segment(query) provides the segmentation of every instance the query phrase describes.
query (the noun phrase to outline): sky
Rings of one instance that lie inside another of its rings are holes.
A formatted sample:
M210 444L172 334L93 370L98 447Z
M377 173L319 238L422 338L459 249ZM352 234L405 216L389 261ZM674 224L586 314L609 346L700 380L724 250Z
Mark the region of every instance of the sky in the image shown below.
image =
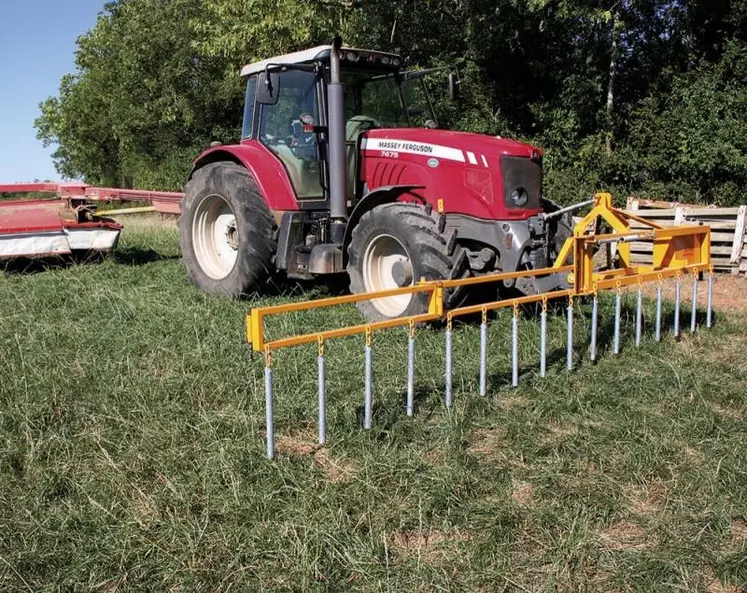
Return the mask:
M39 114L38 104L48 97L57 94L61 77L75 70L74 57L76 38L94 25L98 14L103 8L106 0L0 0L0 183L7 182L42 180L60 180L51 157L54 147L44 148L37 138L33 123Z

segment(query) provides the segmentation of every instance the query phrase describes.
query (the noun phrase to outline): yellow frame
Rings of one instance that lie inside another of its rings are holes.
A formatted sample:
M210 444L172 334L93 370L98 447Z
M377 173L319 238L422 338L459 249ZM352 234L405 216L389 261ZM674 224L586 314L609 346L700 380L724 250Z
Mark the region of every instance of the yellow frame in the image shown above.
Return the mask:
M499 273L461 279L437 281L422 281L414 285L390 290L253 308L246 317L247 340L254 351L268 353L273 350L311 343L321 344L330 339L363 333L370 338L373 331L446 319L450 321L455 317L511 307L516 308L523 304L539 302L546 304L548 300L584 296L603 290L688 274L695 274L712 269L710 263L710 226L681 226L674 228L666 228L647 220L614 208L610 193L596 194L593 209L575 225L572 236L566 240L553 266L541 269ZM308 333L267 341L265 334L265 319L273 315L336 306L398 295L429 293L429 304L427 313L312 333ZM532 277L538 277L569 272L570 289L538 294L445 310L443 293L444 289ZM593 259L595 246L607 242L617 242L621 268L599 272L595 271ZM629 242L634 239L653 242L653 260L650 266L632 265ZM595 228L600 219L608 223L614 232L605 234L589 233L589 227ZM632 220L648 228L633 231L629 227ZM573 264L565 263L572 256Z

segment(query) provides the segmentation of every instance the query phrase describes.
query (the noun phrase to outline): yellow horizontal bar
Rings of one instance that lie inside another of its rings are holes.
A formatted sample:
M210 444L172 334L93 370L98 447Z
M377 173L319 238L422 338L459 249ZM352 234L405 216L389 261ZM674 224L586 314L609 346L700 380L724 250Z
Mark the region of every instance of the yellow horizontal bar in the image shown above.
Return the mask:
M315 300L259 307L263 316L281 313L295 312L312 309L328 307L359 302L369 300L407 294L414 294L428 292L434 292L438 285L438 282L425 282L410 286L387 290L374 293L361 293Z
M573 288L561 291L556 291L525 296L512 299L506 299L478 305L473 305L459 308L448 311L447 315L453 317L461 316L479 313L485 310L494 310L549 300L566 297L574 295Z
M421 323L442 319L439 315L429 314L422 314L420 315L396 318L365 324L289 337L265 343L264 347L271 350L311 343L315 343L320 340L325 341L330 339L359 334L365 334L367 330L374 331L401 326L409 326L410 322Z
M694 274L700 272L708 271L710 268L710 264L697 264L678 268L673 268L658 270L654 270L649 272L618 277L606 279L606 278L595 279L594 284L598 290L602 290L612 288L619 286L625 286L667 278L669 278L680 275Z
M533 270L522 270L511 272L504 272L472 277L463 279L445 280L440 282L443 288L450 288L502 281L521 278L542 276L560 273L570 272L574 270L574 265L568 265L555 268L550 267Z

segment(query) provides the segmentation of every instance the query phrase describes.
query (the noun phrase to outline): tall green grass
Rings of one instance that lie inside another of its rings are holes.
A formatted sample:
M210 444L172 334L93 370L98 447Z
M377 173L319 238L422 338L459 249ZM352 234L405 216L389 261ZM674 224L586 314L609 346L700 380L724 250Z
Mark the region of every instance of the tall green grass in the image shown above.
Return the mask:
M546 380L537 375L538 322L530 317L521 321L521 386L510 388L510 312L490 324L489 396L478 397L478 327L466 323L454 329L455 404L450 414L443 407L443 333L434 327L417 330L416 417L404 415L406 329L376 334L374 346L375 405L373 430L362 431L363 343L358 337L331 342L327 349L329 447L315 447L316 371L314 346L278 352L274 357L278 458L264 458L263 360L248 358L242 321L250 305L324 295L324 286L281 286L281 295L234 303L201 294L186 282L174 229L136 224L126 230L118 252L101 263L21 273L13 268L0 280L0 589L10 591L123 590L348 591L672 591L728 591L747 586L747 356L744 316L722 315L715 329L656 344L649 331L640 350L632 345L632 311L626 308L624 353L616 358L608 352L612 302L602 301L603 351L595 365L587 357L588 316L576 320L576 371L565 372L565 322L561 311L550 322L551 365ZM277 320L271 329L277 334L360 321L354 308Z

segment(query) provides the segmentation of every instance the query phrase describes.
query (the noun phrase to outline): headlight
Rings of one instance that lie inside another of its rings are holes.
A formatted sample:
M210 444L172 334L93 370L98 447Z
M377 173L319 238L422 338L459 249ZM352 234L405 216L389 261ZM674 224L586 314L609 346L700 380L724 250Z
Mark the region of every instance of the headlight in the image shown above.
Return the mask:
M510 201L517 207L522 207L527 204L528 200L528 194L525 188L519 187L512 190L509 196Z

